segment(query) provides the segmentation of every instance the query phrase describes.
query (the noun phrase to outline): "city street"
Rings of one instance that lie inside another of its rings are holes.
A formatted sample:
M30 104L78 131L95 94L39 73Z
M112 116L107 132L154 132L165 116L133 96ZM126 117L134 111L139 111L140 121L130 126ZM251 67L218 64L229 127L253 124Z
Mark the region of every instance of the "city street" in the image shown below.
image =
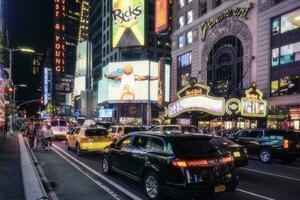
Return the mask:
M37 160L42 163L42 167L49 181L54 183L57 196L61 199L73 199L77 196L77 199L94 199L101 197L101 199L146 199L141 185L127 178L117 174L111 176L107 176L102 173L99 154L88 154L78 157L74 151L68 151L65 146L64 141L56 141L53 145L53 151L36 151ZM250 160L248 167L238 169L240 180L237 191L233 194L224 194L213 197L199 197L199 199L250 199L264 199L268 200L277 199L284 199L295 200L299 198L300 170L300 162L298 161L290 165L282 165L276 160L271 164L264 164L255 160Z

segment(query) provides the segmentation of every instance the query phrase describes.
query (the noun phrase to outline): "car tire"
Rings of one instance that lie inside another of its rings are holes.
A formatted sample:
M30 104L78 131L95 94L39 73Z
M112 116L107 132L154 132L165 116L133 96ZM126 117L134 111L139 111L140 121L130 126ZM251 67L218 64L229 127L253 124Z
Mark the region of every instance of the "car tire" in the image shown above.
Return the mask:
M163 195L160 182L158 177L156 173L152 171L150 171L146 173L144 177L144 189L147 196L149 200L158 200L162 199Z
M70 147L68 141L66 141L66 149L69 150L72 148Z
M76 144L76 155L78 156L82 156L82 152L80 148L80 145L78 144Z
M259 158L261 162L266 163L271 163L273 160L273 155L270 149L261 149L259 153Z
M111 163L107 155L103 155L102 162L102 170L105 174L109 175L112 174L112 168Z

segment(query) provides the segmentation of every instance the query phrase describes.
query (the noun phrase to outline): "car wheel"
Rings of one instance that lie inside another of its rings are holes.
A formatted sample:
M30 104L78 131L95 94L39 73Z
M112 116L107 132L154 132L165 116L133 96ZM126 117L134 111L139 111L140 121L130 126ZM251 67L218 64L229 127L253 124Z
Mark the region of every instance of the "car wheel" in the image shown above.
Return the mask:
M102 169L104 173L110 175L108 174L112 174L112 170L111 167L112 169L111 163L108 158L108 156L104 155L102 161Z
M163 195L162 194L160 186L160 183L158 177L155 172L149 171L151 172L147 172L144 178L144 187L146 194L148 198L148 199L153 200L157 200L161 199Z
M76 144L76 152L77 156L81 156L82 154L82 150L81 152L80 145L78 144Z
M259 158L261 162L266 163L271 163L273 159L273 156L271 150L267 149L263 149L261 150L260 150L259 154Z
M66 149L69 150L72 148L70 147L68 141L66 141Z

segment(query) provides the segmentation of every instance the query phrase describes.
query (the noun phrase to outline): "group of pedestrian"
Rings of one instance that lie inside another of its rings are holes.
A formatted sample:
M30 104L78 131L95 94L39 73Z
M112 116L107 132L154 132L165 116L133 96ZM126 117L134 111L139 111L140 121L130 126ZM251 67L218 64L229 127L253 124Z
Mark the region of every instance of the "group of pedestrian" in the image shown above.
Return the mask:
M34 148L33 147L38 145L39 140L41 137L43 141L44 139L48 144L49 149L51 150L52 142L53 137L54 139L54 135L50 125L45 122L39 122L31 121L24 124L24 128L20 130L22 131L23 129L24 131L25 136L27 136L29 142L30 148Z

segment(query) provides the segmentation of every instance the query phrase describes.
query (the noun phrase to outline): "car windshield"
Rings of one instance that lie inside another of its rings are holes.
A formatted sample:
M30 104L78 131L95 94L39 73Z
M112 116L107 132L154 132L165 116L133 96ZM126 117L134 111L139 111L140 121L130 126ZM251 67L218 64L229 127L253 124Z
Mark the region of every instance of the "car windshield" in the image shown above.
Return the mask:
M55 121L51 121L51 126L53 127L54 126L58 126L58 121L56 119Z
M212 141L211 138L190 137L179 137L181 138L177 138L170 142L173 148L173 151L177 157L182 158L212 158L221 156L223 154L218 148Z
M67 122L65 121L61 121L60 119L59 124L61 126L67 126Z
M213 142L219 146L230 146L235 145L235 143L225 138L219 137L214 137L213 140Z
M104 129L88 129L85 131L85 135L88 136L105 136L107 135L107 131Z
M141 128L139 127L125 127L124 130L124 134L127 134L131 132L136 132L141 131Z

